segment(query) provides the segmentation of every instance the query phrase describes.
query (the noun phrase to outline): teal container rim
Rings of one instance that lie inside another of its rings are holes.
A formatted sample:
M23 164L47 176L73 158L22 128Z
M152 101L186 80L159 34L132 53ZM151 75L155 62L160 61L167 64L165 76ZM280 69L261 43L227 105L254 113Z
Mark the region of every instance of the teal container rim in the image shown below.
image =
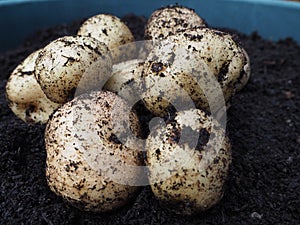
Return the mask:
M264 38L274 41L290 37L300 44L300 28L299 24L300 18L300 2L284 0L184 0L155 0L151 1L123 0L110 0L108 1L98 0L0 0L0 27L1 31L0 40L0 52L15 48L28 36L40 29L64 23L68 23L74 20L82 19L100 13L110 13L119 16L123 16L127 13L134 13L138 15L143 15L147 17L156 9L167 5L177 3L181 5L195 9L197 13L207 21L210 26L235 29L245 34L249 34L255 31Z

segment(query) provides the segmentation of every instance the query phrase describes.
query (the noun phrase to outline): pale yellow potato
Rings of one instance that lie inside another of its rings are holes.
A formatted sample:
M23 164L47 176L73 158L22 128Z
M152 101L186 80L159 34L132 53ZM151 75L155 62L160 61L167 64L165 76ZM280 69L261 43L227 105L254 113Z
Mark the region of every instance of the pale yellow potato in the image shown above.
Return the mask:
M231 161L231 147L228 139L225 134L225 130L216 122L212 122L212 118L202 111L198 109L193 109L179 112L173 121L168 121L165 127L160 127L151 134L146 140L147 158L147 164L149 168L149 180L152 192L168 209L180 214L191 214L206 210L212 207L222 198L224 189L224 183L226 179Z
M195 27L206 27L205 21L192 9L186 7L180 6L168 6L157 10L153 12L148 20L145 31L145 35L146 39L155 40L162 40L171 35L176 35L178 31L187 29Z
M136 47L134 43L135 40L133 35L127 25L121 21L118 17L112 15L106 14L99 14L88 19L82 24L78 31L78 35L93 37L98 40L106 44L111 52L114 63L116 63L128 60L134 58L136 51Z
M9 106L14 113L21 119L26 122L33 123L41 123L43 124L47 122L50 116L60 105L51 101L43 92L34 75L35 62L41 49L29 55L21 64L17 66L10 76L6 86L6 95L9 102Z
M178 32L176 35L169 36L165 39L155 43L148 56L147 56L143 73L146 79L146 88L153 97L144 98L145 104L150 111L159 116L167 114L166 108L170 105L166 100L173 100L179 97L183 98L182 105L184 105L186 100L191 99L194 103L196 108L206 110L211 112L210 108L222 108L224 100L228 107L232 97L245 86L250 76L250 63L249 58L245 50L236 43L229 34L208 28L197 27ZM161 83L161 86L154 94L151 88L154 83ZM156 98L172 92L169 99ZM160 90L161 96L154 97ZM186 92L190 96L182 97ZM223 97L223 100L219 100Z
M46 166L46 175L48 184L51 190L68 201L75 206L85 211L104 212L114 210L124 205L137 194L138 187L134 186L135 182L141 175L138 170L130 170L131 174L123 168L129 165L137 167L142 165L142 161L139 155L141 150L138 144L135 144L133 139L128 138L124 143L120 137L128 132L123 126L126 121L126 116L123 112L128 110L126 102L115 94L111 92L107 92L99 91L88 94L84 94L75 98L58 109L47 125L45 133L45 144L47 153ZM133 114L130 116L133 127L138 124L138 118Z
M36 61L35 70L35 76L42 89L48 98L57 103L64 103L72 99L78 88L80 89L81 93L96 89L100 91L109 76L110 76L112 69L112 58L106 45L91 37L79 36L65 36L55 40L42 49Z

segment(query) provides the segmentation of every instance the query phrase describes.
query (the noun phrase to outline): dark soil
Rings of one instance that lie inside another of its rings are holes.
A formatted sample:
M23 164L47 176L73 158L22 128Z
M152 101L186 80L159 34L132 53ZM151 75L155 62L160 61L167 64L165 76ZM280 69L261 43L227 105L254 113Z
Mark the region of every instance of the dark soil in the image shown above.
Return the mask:
M16 65L34 50L46 45L49 41L61 36L75 33L81 21L72 24L60 26L41 31L29 38L23 45L0 56L0 224L71 224L141 224L145 225L156 224L184 225L195 224L245 224L250 225L261 224L300 225L300 156L299 152L300 136L300 46L291 40L285 40L274 43L261 39L256 33L249 36L239 34L240 41L248 52L252 63L252 76L247 86L233 99L231 108L228 113L228 129L233 145L233 161L224 196L220 203L208 211L191 217L176 216L167 210L161 207L150 191L149 187L144 187L134 202L117 211L109 214L98 214L82 212L66 203L49 190L46 183L45 172L45 154L43 138L44 126L39 125L35 126L26 124L17 118L9 109L5 97L5 85L9 75ZM123 18L134 32L137 39L142 39L144 18L130 15Z

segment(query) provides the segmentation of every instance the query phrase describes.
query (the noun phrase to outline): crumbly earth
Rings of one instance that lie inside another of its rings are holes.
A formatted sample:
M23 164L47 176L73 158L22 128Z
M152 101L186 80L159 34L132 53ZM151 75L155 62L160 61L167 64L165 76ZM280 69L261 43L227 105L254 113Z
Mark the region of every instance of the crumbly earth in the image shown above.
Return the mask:
M136 199L118 211L106 214L96 214L83 212L65 203L62 199L51 192L46 183L45 170L45 161L46 157L43 138L44 126L36 125L27 125L19 119L9 110L5 97L5 85L9 75L18 63L37 48L44 46L51 40L64 35L75 34L81 21L72 24L59 26L38 32L17 48L6 53L0 54L0 224L63 224L67 225L84 224L138 224L170 224L175 225L230 224L261 225L274 224L299 225L300 217L300 156L299 152L300 136L299 128L300 124L299 110L300 106L300 46L289 39L277 42L266 41L255 34L249 36L237 34L249 54L251 60L252 76L247 86L233 99L231 108L228 113L228 129L232 144L233 160L224 196L220 203L208 211L191 217L176 216L160 205L153 195L148 187L144 187ZM142 39L145 18L129 15L123 18L129 25L137 39ZM147 115L141 118L147 121Z

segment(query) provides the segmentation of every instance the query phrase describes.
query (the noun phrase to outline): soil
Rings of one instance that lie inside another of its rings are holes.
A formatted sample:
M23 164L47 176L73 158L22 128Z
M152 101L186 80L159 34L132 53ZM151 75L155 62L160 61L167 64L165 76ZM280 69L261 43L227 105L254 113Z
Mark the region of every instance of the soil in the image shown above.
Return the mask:
M15 67L28 55L34 50L44 46L52 40L63 35L74 34L82 21L67 25L63 25L40 31L30 37L21 45L17 48L0 55L0 224L68 224L72 225L79 224L141 224L145 225L156 224L188 225L197 224L245 224L249 225L262 224L300 225L300 156L299 152L300 136L299 128L300 124L300 46L290 39L283 40L275 43L262 39L255 33L251 35L235 34L247 51L251 60L252 76L246 87L233 99L231 107L228 112L228 130L233 146L233 160L224 196L220 203L208 211L192 216L176 216L165 208L160 206L148 187L144 187L136 199L116 212L101 214L83 212L71 206L51 192L46 183L45 172L45 160L46 156L43 139L44 125L27 125L16 117L8 108L5 96L5 86L9 75ZM145 18L129 15L123 18L128 24L138 40L142 39Z

